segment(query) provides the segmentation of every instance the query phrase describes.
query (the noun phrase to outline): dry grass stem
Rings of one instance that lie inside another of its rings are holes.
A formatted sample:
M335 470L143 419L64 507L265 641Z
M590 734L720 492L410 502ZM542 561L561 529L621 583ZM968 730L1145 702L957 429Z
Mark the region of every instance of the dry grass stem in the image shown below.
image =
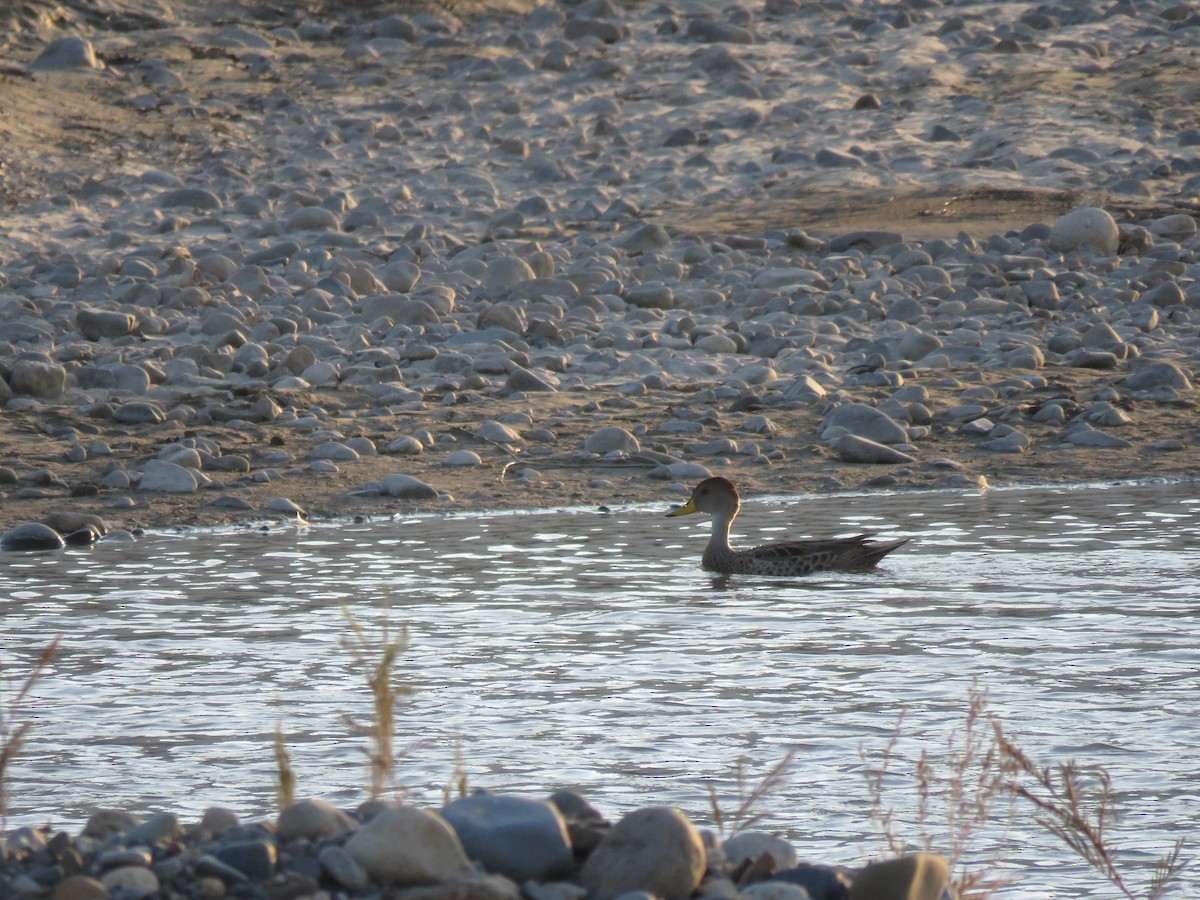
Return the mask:
M874 820L891 855L901 855L916 850L941 853L951 868L953 889L961 900L985 900L1009 880L993 873L1003 847L997 847L991 862L981 866L967 862L969 855L979 841L979 832L993 817L996 804L1007 797L1003 789L1003 775L989 729L983 726L989 719L985 693L972 686L966 721L962 729L952 728L947 735L944 766L935 765L927 750L922 750L916 764L915 775L917 840L904 840L898 832L896 811L884 798L884 782L891 770L895 751L902 734L904 716L902 712L878 765L873 767L865 752L861 751ZM1009 797L1010 816L1013 807Z
M22 720L24 704L33 686L42 675L56 654L59 646L60 636L56 636L43 651L12 696L8 700L0 702L0 832L6 831L8 811L7 775L10 767L21 750L32 724Z
M1183 857L1183 839L1177 841L1169 852L1158 860L1144 895L1139 895L1128 883L1119 868L1107 838L1107 827L1115 818L1112 782L1109 773L1100 766L1081 767L1072 761L1049 767L1040 767L1005 734L999 722L992 719L994 738L1007 780L1005 786L1013 795L1032 804L1037 811L1037 822L1062 841L1130 900L1142 896L1149 900L1160 900L1177 881L1190 862Z
M735 768L735 781L738 805L728 816L721 806L717 792L711 780L706 785L709 797L714 823L719 833L724 837L726 833L726 824L730 825L729 835L751 828L766 816L762 813L755 813L754 809L763 798L774 792L786 783L788 771L797 754L796 749L790 749L783 758L753 784L748 784L746 766L749 761L747 757L738 757Z
M1182 840L1158 861L1144 893L1134 892L1119 869L1106 830L1115 817L1111 776L1100 766L1081 767L1073 761L1041 768L1005 734L998 720L988 711L986 692L972 686L965 726L949 731L944 776L922 750L915 771L918 842L911 843L900 838L894 808L884 802L884 788L905 717L900 718L878 766L872 766L864 751L865 776L872 804L872 814L890 853L898 855L917 849L942 853L952 869L952 887L960 900L987 900L1010 881L992 874L1007 840L996 847L991 865L976 867L966 864L967 855L996 812L997 804L1007 803L1010 823L1021 800L1033 805L1038 824L1057 837L1130 900L1159 900L1176 884L1189 863L1183 856Z
M277 721L274 739L274 754L276 763L277 781L277 805L280 810L286 809L295 802L297 780L295 772L291 765L291 759L286 747L281 721Z
M452 799L467 797L469 790L469 779L461 749L461 738L455 740L454 764L449 780L443 790L443 806L448 805Z
M344 720L355 731L370 738L366 751L370 764L369 793L370 799L379 799L387 790L399 794L393 773L398 756L395 746L395 722L396 706L401 696L410 693L410 689L395 682L394 668L399 655L407 646L407 628L401 627L398 634L394 634L386 616L380 626L378 637L371 636L344 605L342 610L350 630L341 638L341 644L363 675L372 696L372 716L369 724L363 725L347 715ZM413 743L400 752L401 757L417 745Z

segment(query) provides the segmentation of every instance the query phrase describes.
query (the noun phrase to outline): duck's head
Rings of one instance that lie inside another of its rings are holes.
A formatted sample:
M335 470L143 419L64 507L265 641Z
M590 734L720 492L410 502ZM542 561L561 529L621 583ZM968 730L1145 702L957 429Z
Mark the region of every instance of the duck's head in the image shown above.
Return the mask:
M735 514L739 506L739 496L735 484L725 477L710 477L699 483L685 505L668 513L669 517L698 513L706 513L716 516L722 515L728 518Z

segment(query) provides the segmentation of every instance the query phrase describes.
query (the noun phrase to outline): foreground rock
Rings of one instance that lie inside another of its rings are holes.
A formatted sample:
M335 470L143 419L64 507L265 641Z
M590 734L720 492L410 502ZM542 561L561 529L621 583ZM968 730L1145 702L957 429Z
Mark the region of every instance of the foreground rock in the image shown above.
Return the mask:
M699 831L681 811L663 807L639 808L611 825L580 796L561 791L547 800L481 793L452 802L440 813L415 807L373 802L348 812L320 800L303 800L282 811L277 821L242 824L229 809L210 808L197 824L183 828L175 815L165 812L144 822L119 810L98 810L78 836L29 828L12 829L0 843L0 897L64 900L139 900L159 896L207 897L320 896L371 897L402 888L408 898L474 897L483 900L518 900L520 896L598 899L639 895L681 900L700 894L739 900L940 900L949 882L948 866L940 857L924 854L877 862L860 869L796 862L797 850L779 837L746 831L724 843L716 834Z

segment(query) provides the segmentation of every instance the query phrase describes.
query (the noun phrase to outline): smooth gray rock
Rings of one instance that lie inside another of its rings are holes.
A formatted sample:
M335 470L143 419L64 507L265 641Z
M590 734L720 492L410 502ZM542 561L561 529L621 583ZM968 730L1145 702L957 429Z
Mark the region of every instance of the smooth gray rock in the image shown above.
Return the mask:
M908 441L907 431L901 425L879 410L861 403L844 403L829 411L822 420L821 429L823 433L831 429L839 429L862 438L882 444L904 443Z
M909 463L914 461L914 457L886 445L852 434L842 434L834 440L833 448L841 460L848 462L882 464L890 464Z
M358 452L344 443L336 441L326 441L309 450L309 459L351 461L357 460L361 457Z
M32 71L61 71L75 69L97 69L102 67L97 59L91 42L81 37L62 37L51 42L28 67Z
M196 493L199 483L195 471L185 467L155 459L146 462L143 467L142 476L138 484L138 490L143 491L171 493Z
M280 814L277 821L277 832L286 842L302 838L312 840L341 834L354 828L354 820L344 811L321 799L303 799L284 809Z
M812 900L812 896L803 886L782 881L762 881L750 885L742 889L739 893L740 897L750 900Z
M119 405L113 412L113 419L124 424L163 424L166 420L166 415L161 406L156 403L147 401L132 401Z
M1082 447L1104 449L1122 449L1131 447L1132 443L1114 435L1092 429L1088 426L1074 428L1066 435L1065 440L1069 443Z
M510 390L528 393L541 392L556 392L558 387L548 381L540 375L522 367L514 365L509 371L505 386Z
M722 847L730 864L735 869L744 862L757 858L764 853L770 853L781 869L794 867L797 863L797 852L790 842L776 835L759 831L740 831L723 842Z
M416 500L423 499L435 499L440 495L434 487L419 479L404 474L394 473L385 476L379 481L383 492L390 496L402 499Z
M164 812L155 815L129 830L124 836L124 840L127 845L142 844L152 845L158 842L176 837L180 832L180 823L177 815L170 812Z
M496 443L508 445L523 445L524 441L520 434L508 426L493 420L485 420L476 429L474 433L475 437Z
M447 455L443 461L443 465L455 467L466 467L479 466L483 464L482 457L474 451L468 450L457 450Z
M241 841L225 845L216 849L214 856L223 863L240 871L253 882L264 882L275 873L278 855L275 845L262 839L252 841Z
M700 835L684 814L674 808L648 807L629 813L614 826L587 859L581 871L581 883L587 889L590 900L610 900L631 891L642 891L667 900L686 900L698 887L705 870L707 857Z
M201 188L188 188L187 187L164 192L158 199L159 207L165 209L185 207L196 210L207 211L218 210L222 208L223 204L220 198L212 192Z
M46 399L57 399L65 393L67 375L64 366L35 360L25 359L16 361L11 368L8 381L13 394Z
M65 543L59 533L45 524L37 522L19 524L0 537L0 550L9 551L33 551L56 550L64 548Z
M365 869L373 881L383 884L410 885L435 884L469 875L472 871L472 866L453 828L437 813L408 806L390 808L359 827L345 844L345 851Z
M1118 252L1120 237L1116 222L1107 211L1094 207L1081 207L1062 216L1051 228L1047 243L1050 248L1059 252L1081 251L1104 256L1113 256Z
M134 332L137 322L136 318L131 314L108 310L81 309L76 315L76 325L85 339L93 341L123 337Z
M365 869L342 847L335 844L328 844L318 852L318 860L323 870L338 884L350 891L361 891L369 887L370 879Z
M1192 382L1182 368L1170 362L1157 362L1141 366L1124 378L1124 383L1133 390L1142 391L1150 391L1158 388L1167 387L1181 391L1192 390Z
M617 426L606 426L599 429L585 440L583 449L587 452L605 455L612 453L630 454L637 453L640 449L640 445L636 437L624 428Z
M548 802L513 795L480 793L453 801L441 809L441 814L454 828L468 856L480 862L486 870L502 874L518 882L529 880L546 881L565 876L573 869L574 859L564 819L557 809Z

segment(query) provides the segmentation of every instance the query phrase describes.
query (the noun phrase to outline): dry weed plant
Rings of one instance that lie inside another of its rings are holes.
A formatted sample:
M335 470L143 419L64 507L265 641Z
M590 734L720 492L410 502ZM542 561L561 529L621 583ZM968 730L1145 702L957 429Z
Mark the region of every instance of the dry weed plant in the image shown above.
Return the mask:
M1116 819L1111 776L1100 766L1080 766L1072 761L1049 767L1039 766L1005 734L999 722L992 719L995 741L1006 779L1004 786L1012 795L1030 803L1037 810L1037 823L1061 840L1130 900L1141 897L1151 900L1159 900L1175 885L1190 862L1183 857L1184 840L1178 840L1170 851L1158 859L1144 894L1134 891L1118 867L1107 838L1107 825Z
M369 797L373 800L379 799L388 789L398 800L402 792L395 781L394 770L397 759L406 755L420 743L409 744L398 753L395 746L395 721L396 705L401 697L410 693L411 689L395 681L394 668L399 655L407 646L407 629L402 626L396 635L386 615L378 629L378 637L372 637L344 604L341 610L350 628L339 641L362 674L372 695L372 716L369 723L363 724L346 714L343 719L355 733L369 737L369 746L364 750L370 762Z
M1012 880L992 874L1009 839L1000 840L988 864L977 868L966 863L966 855L994 815L998 804L1006 808L1009 823L1015 818L1020 800L1032 804L1037 812L1036 823L1060 839L1130 900L1161 900L1187 867L1181 839L1158 863L1144 894L1135 893L1119 870L1105 826L1115 818L1111 777L1101 766L1080 767L1074 761L1041 768L1005 734L998 719L988 710L986 692L973 685L969 692L967 721L961 732L952 728L947 741L946 775L937 769L923 749L916 765L918 843L915 848L899 836L894 808L884 803L884 784L903 725L903 713L877 767L871 767L864 751L865 775L872 805L872 817L880 829L889 852L899 855L916 849L943 854L951 868L953 888L960 900L987 900ZM941 817L935 830L935 807L940 808Z
M282 721L278 719L274 737L274 754L276 765L276 788L278 809L282 811L294 804L295 800L297 780L296 774L291 764L291 757L286 747L284 735L282 729Z
M47 668L57 652L60 640L59 635L44 649L12 696L6 700L0 699L0 834L7 830L8 798L6 785L9 768L20 752L32 723L23 720L24 705L33 686Z
M754 812L754 808L766 796L772 793L786 783L788 771L798 752L793 748L757 781L749 785L747 771L748 757L742 756L736 760L734 778L737 794L737 805L728 815L722 807L712 780L706 783L714 823L722 839L727 836L726 829L729 825L728 836L747 829L760 822L767 814Z
M977 867L967 862L967 856L977 842L980 830L992 819L998 802L1005 805L1010 820L1014 811L1013 797L1005 792L1004 773L987 724L991 720L986 706L986 693L973 686L969 694L967 719L962 729L952 728L947 736L944 768L936 766L923 748L916 764L917 828L919 836L915 847L899 835L894 808L884 803L884 779L889 775L893 754L902 732L904 717L902 712L879 765L873 769L865 752L860 749L874 818L891 853L899 856L914 850L939 853L946 859L952 874L952 886L960 900L985 900L1011 880L993 873L1001 846L990 863Z

